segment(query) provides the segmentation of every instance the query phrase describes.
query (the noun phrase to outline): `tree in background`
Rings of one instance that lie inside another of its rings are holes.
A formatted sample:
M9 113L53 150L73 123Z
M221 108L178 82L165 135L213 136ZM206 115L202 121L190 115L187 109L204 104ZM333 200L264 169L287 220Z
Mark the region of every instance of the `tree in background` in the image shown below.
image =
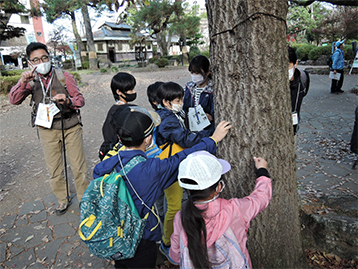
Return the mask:
M19 27L15 27L11 25L8 24L10 18L12 14L14 14L23 13L27 11L24 5L17 0L1 0L0 3L0 46L2 41L13 38L14 37L19 37L23 35L24 35L25 29L26 28Z
M315 30L320 28L324 20L330 13L328 9L324 7L321 3L314 3L309 6L300 6L294 5L289 7L287 18L287 22L288 28L287 30L289 35L295 35L299 39L300 36L304 38L306 42L314 42L318 45L323 37L324 37L324 33ZM301 40L296 40L300 43L305 43Z
M58 48L58 47L63 41L65 37L63 32L64 28L65 27L61 26L59 27L54 29L51 35L50 34L50 39L47 43L46 45L53 49L54 53L54 56L56 56L56 52Z
M131 25L134 32L139 33L144 30L147 30L149 32L150 36L156 39L159 47L163 55L168 55L168 50L170 45L171 39L173 32L169 29L172 24L179 21L179 20L183 15L182 0L177 0L173 2L168 0L158 1L160 0L155 0L153 1L143 2L139 8L135 7L130 8L127 13L122 16L121 20L126 20L127 24Z
M58 51L60 54L60 55L64 56L66 60L67 55L72 54L72 51L68 45L64 40L66 39L66 35L64 33L64 29L66 29L62 26L55 28L53 32L50 37L50 39L47 43L46 45L51 49L53 50L55 58L57 54Z
M332 41L336 41L341 38L344 39L358 39L358 7L335 7L331 12L323 21L320 27L311 31L314 33L319 32L332 42Z
M64 55L65 60L66 60L68 55L72 55L73 53L73 52L69 46L69 45L64 42L61 42L57 48L57 49L60 53L63 57Z
M72 30L76 40L77 45L77 49L78 49L81 56L81 52L84 51L84 46L80 36L78 32L76 21L75 10L79 9L79 5L77 0L65 0L67 1L59 0L45 0L41 5L42 8L47 21L50 23L52 23L58 19L65 17L69 17L71 20Z
M190 13L183 12L183 13L170 27L170 31L174 34L178 35L183 42L184 42L184 46L198 45L200 44L200 40L203 36L200 33L200 17L196 16L196 10L199 6L193 6ZM184 10L189 10L188 5L184 6Z
M334 5L351 6L356 6L358 5L357 0L290 0L289 2L299 5L303 6L307 6L315 2L323 2L330 3Z

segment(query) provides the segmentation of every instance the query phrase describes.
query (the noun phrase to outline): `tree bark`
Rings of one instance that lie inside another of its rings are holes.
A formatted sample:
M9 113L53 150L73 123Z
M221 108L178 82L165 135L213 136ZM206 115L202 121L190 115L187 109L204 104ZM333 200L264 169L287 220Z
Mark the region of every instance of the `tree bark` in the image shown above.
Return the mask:
M94 70L98 69L97 64L97 56L96 52L95 47L90 19L87 5L83 4L82 5L81 9L85 26L87 42L87 47L89 54L89 69Z
M215 87L215 121L228 120L234 124L228 136L219 147L218 155L231 163L232 169L225 178L229 186L224 193L226 198L247 196L253 191L255 180L253 156L262 157L268 161L268 169L273 180L273 196L269 206L254 219L249 232L248 247L254 268L307 268L302 247L300 228L297 187L295 168L295 155L290 102L290 94L288 76L288 54L285 40L286 32L286 18L288 3L283 0L249 0L245 1L235 0L208 0L207 5L210 39L211 70Z
M71 21L72 25L73 32L76 40L77 46L78 51L79 49L79 54L80 56L83 50L84 52L84 45L78 32L77 25L76 26L76 21L75 12L70 12ZM83 61L85 59L81 59L83 63Z

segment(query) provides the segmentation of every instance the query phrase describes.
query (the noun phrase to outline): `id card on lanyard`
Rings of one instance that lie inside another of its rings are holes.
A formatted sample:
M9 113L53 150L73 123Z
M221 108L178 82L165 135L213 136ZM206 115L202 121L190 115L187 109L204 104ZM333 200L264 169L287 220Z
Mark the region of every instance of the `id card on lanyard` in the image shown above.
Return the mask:
M187 88L190 92L192 99L193 99L194 107L190 107L188 110L189 129L193 132L198 132L210 125L210 122L207 117L202 107L199 103L199 97L198 100L198 104L196 104L195 100L190 90Z
M50 103L46 105L46 98L47 98L51 99L51 89L50 91L53 76L53 72L50 79L50 80L47 86L46 91L41 78L40 77L40 82L43 94L43 98L42 103L39 103L38 105L35 122L35 125L41 126L47 128L51 128L54 116L59 112L59 110L55 104L50 101ZM50 93L49 97L47 97L48 92L50 92Z

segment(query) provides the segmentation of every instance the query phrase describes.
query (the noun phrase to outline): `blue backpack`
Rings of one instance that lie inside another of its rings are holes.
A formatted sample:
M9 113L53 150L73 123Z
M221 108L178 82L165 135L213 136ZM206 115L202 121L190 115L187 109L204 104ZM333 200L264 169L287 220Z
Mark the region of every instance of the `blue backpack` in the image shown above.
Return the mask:
M128 190L122 176L127 174L137 164L146 160L143 156L136 156L129 161L119 173L113 173L105 175L92 181L86 190L80 204L80 219L79 234L81 238L87 245L91 253L103 259L118 260L132 258L134 255L141 240L146 222L150 212L150 210L144 218L141 218L136 208L131 195ZM134 192L136 192L129 181Z

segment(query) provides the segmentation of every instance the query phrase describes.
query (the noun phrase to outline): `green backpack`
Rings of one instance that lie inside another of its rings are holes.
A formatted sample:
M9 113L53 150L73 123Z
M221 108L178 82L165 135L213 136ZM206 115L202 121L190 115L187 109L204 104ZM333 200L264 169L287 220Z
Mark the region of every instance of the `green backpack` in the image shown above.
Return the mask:
M86 190L80 204L80 219L79 234L81 238L87 245L91 253L103 259L118 260L132 258L135 254L137 247L141 241L144 229L149 213L142 219L139 215L132 198L127 188L122 176L127 174L137 164L146 160L143 156L136 156L129 161L119 173L113 173L105 175L92 181Z

